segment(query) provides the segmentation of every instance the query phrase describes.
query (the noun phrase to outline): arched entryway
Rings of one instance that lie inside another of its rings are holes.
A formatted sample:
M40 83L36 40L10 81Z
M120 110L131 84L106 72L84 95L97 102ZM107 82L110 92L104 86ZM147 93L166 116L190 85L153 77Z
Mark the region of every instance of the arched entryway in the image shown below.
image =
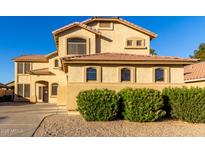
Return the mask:
M46 81L37 81L36 84L36 92L37 102L43 102L48 103L49 101L49 83Z

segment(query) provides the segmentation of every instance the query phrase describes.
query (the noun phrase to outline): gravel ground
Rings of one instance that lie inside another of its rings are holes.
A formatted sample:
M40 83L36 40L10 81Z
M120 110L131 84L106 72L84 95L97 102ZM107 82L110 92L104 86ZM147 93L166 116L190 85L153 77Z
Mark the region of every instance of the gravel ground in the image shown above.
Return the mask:
M167 119L162 121L141 123L137 122L131 122L123 120L107 122L86 122L81 116L77 115L53 115L47 117L41 124L37 130L34 136L54 136L63 137L61 136L70 137L135 137L139 136L144 137L157 137L161 136L162 137L166 136L171 137L171 136L175 137L186 136L192 137L193 136L205 136L205 124L195 124L179 121Z

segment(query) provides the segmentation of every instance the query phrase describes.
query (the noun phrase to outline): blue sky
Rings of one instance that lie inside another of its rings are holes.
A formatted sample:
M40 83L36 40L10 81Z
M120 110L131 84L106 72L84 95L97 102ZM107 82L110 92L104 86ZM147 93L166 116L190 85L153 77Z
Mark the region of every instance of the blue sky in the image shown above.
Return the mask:
M10 81L14 79L14 65L11 59L17 56L28 54L46 54L56 50L52 34L52 31L63 26L72 22L78 21L82 21L90 17L71 17L65 16L67 17L0 17L0 82L5 83ZM155 49L159 55L170 56L188 57L197 48L200 43L205 42L205 17L146 17L133 16L131 17L121 17L138 25L154 32L158 34L158 38L154 39L151 43L151 47Z

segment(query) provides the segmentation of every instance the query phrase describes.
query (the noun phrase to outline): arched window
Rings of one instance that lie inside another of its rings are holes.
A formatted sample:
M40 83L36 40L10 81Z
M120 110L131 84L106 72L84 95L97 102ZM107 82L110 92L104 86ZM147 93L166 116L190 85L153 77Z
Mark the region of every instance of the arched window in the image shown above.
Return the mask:
M68 49L67 47L68 51L67 50L68 54L86 54L86 40L81 38L69 38L67 42L68 44Z
M121 71L121 81L130 81L131 80L130 75L130 69L126 68L122 68Z
M162 68L159 68L155 69L155 82L159 82L157 81L162 82L164 81L164 69Z
M51 86L51 94L52 96L56 96L57 94L58 88L58 84L57 83L53 83Z
M97 70L94 68L90 68L92 67L88 68L87 67L86 74L86 80L89 81L96 81L97 79Z

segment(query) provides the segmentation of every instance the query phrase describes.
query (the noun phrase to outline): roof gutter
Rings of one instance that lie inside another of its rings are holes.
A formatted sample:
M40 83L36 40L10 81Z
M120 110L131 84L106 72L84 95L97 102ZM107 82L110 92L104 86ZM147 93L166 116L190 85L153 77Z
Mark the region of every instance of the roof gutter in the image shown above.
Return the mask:
M147 60L141 61L128 61L124 60L122 61L118 61L110 60L112 61L100 60L68 60L62 59L63 63L66 64L64 63L71 64L158 64L165 65L169 64L178 65L178 64L185 65L192 64L196 61L145 61Z
M192 82L205 81L205 78L202 78L198 79L186 80L183 82L187 83Z

